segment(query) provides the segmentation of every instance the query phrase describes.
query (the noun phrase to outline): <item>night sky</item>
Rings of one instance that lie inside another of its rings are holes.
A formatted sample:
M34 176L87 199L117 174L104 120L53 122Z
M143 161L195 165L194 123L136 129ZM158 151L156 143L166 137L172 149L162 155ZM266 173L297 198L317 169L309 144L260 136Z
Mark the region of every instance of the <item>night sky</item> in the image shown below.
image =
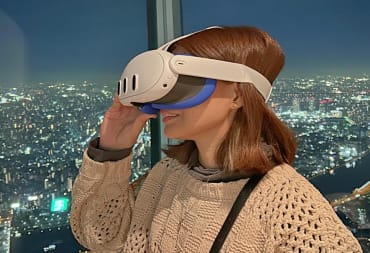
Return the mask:
M147 48L147 37L146 0L67 0L63 1L51 0L0 0L0 85L8 85L31 82L75 81L86 80L100 82L111 82L119 78L122 70L129 59ZM312 0L308 1L286 0L229 0L182 0L184 34L214 25L247 25L256 26L268 32L280 42L286 54L286 65L281 76L308 76L325 74L356 75L363 73L370 74L370 0Z

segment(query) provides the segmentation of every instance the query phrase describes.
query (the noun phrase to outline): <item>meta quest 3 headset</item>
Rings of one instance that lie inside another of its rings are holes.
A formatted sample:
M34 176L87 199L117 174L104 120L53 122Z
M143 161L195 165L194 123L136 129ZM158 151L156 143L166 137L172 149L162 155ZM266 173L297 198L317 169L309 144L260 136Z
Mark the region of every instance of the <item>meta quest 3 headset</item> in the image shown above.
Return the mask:
M177 41L193 34L192 33L175 39L154 50L147 51L136 56L126 66L118 83L118 93L120 102L124 105L129 106L137 106L142 112L150 114L156 114L162 109L186 109L201 104L211 96L215 89L217 80L228 81L242 83L252 83L267 102L271 92L272 86L268 80L261 74L255 70L242 64L188 55L175 55L167 51L170 46ZM210 27L206 29L222 29L222 27Z

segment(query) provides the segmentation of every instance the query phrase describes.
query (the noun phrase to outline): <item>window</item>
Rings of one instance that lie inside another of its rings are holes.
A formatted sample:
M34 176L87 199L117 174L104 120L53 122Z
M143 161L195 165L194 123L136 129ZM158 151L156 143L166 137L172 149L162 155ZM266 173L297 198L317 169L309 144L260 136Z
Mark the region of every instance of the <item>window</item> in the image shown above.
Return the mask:
M129 59L148 48L147 26L154 22L147 22L147 1L60 1L35 0L31 1L1 1L0 6L0 228L0 252L45 252L76 252L83 248L74 239L68 227L72 184L81 163L82 154L89 140L97 136L104 112L110 104L120 74ZM267 31L281 43L287 58L285 69L276 82L270 104L281 118L297 132L300 146L295 165L299 172L309 178L331 202L339 216L358 238L365 251L369 251L370 202L369 185L369 93L370 82L369 75L370 35L367 31L369 3L365 0L355 2L345 1L313 1L299 2L287 0L281 1L258 1L182 0L182 22L183 34L214 25L254 25ZM133 164L133 180L150 167L151 151L150 125L146 125L135 148ZM172 19L180 24L180 16ZM169 13L162 13L159 21ZM166 27L169 31L173 28L169 23ZM172 39L163 37L157 41Z
M294 129L298 137L299 149L294 166L317 187L331 203L338 215L359 240L365 252L370 251L369 238L370 214L370 172L369 167L370 163L369 112L370 65L368 60L370 55L370 35L366 26L370 22L370 18L367 13L370 7L369 3L365 1L352 2L346 1L265 1L202 1L188 0L182 2L183 33L196 31L206 27L218 25L247 25L259 27L268 32L279 41L286 55L286 66L276 82L269 102L281 119Z
M76 252L82 248L74 239L69 228L69 213L72 183L78 172L83 152L88 142L98 134L103 114L110 104L123 68L131 57L148 48L147 29L146 1L142 0L133 2L121 1L38 1L2 1L0 5L0 139L0 252L31 252ZM139 177L140 172L150 167L150 126L147 125L141 135L135 150L133 162L133 178Z

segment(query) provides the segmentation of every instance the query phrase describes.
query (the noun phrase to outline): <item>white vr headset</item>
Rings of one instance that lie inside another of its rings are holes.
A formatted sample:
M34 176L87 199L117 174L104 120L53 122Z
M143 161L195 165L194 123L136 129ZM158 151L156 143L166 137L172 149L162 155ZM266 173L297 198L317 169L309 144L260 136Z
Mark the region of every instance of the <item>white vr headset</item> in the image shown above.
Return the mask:
M177 41L193 34L191 33L171 41L157 49L144 52L133 58L126 66L118 83L118 93L120 101L123 105L134 106L138 106L142 112L153 114L162 109L183 109L192 107L201 104L211 96L216 86L217 79L219 80L242 83L252 83L255 87L265 99L267 101L272 90L272 86L268 80L261 74L255 70L242 64L188 55L175 55L167 51L170 46ZM223 29L220 27L210 27L209 29Z

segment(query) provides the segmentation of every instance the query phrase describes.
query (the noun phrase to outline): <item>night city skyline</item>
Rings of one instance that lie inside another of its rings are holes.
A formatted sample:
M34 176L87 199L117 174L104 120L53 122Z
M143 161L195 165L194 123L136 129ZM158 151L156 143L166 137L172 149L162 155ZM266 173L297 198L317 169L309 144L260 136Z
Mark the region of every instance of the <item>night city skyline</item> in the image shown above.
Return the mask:
M83 248L73 237L69 225L72 185L81 165L83 153L89 141L98 136L104 113L109 106L122 70L130 59L148 48L146 0L79 0L75 1L35 0L0 0L0 133L0 253L47 252L60 253L71 252L76 253ZM182 0L182 30L184 34L215 25L247 25L259 27L273 36L281 45L286 56L286 64L273 86L273 91L268 103L275 112L296 134L299 146L294 165L298 172L307 178L327 199L341 220L360 242L365 252L370 252L370 116L369 112L370 70L370 0L314 0L310 1L238 0ZM151 128L147 123L133 150L132 180L137 179L151 168Z
M5 248L1 253L19 253L33 246L31 253L36 252L36 248L57 248L58 252L68 252L79 247L73 239L68 226L72 184L81 165L83 152L89 141L97 136L104 112L109 105L113 91L111 86L86 81L71 83L46 83L10 88L0 88L0 123L2 131L0 137L0 238ZM301 78L278 79L269 103L279 117L295 132L299 142L299 148L293 165L299 172L313 183L331 203L333 208L345 224L359 240L364 249L370 250L370 201L370 173L368 169L370 145L369 138L369 96L370 80L369 75L350 77L331 76L305 79ZM151 146L150 129L147 125L139 137L133 152L132 171L132 179L136 179L151 168L150 155ZM60 203L57 211L52 201Z
M123 68L130 58L147 49L147 31L146 0L138 0L133 4L129 1L89 1L85 0L56 2L43 0L29 1L15 1L5 0L0 3L0 85L9 86L34 82L80 81L113 82L118 79ZM243 1L239 0L229 1L227 5L222 1L202 1L188 0L182 2L182 19L183 33L188 33L214 25L248 25L258 27L266 31L279 41L286 55L286 64L280 77L300 77L331 74L336 75L356 75L366 73L370 70L370 33L367 26L370 22L370 2L365 0L353 1L294 1L290 0L280 1Z

